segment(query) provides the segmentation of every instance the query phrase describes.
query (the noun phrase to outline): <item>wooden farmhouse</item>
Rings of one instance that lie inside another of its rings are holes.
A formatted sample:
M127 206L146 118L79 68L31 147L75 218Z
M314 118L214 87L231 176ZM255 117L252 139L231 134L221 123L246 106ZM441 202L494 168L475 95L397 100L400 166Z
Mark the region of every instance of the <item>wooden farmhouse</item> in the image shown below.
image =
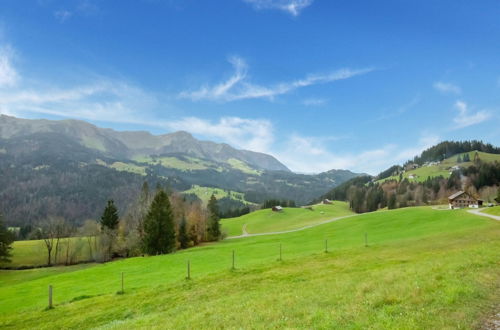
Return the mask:
M284 209L280 206L273 206L272 209L273 212L280 212Z
M477 208L482 205L482 200L479 200L475 198L466 192L462 191L459 191L448 197L450 210L451 209L463 208L467 207L472 208Z

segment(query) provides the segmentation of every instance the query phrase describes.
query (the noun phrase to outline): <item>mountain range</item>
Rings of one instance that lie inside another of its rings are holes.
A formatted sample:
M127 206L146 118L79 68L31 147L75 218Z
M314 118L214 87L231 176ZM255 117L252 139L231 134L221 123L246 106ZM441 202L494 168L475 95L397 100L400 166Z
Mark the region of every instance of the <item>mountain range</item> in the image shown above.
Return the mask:
M186 194L190 198L200 198L192 193L194 187L217 188L230 192L237 192L244 198L234 199L224 196L223 208L235 208L254 203L260 203L269 198L291 199L300 204L305 204L345 181L360 175L346 170L333 170L314 175L296 174L271 155L245 150L238 150L226 144L199 140L184 131L161 135L154 135L145 131L119 131L98 127L81 120L40 120L22 119L0 114L0 210L11 225L18 225L40 221L50 216L62 216L73 222L80 222L88 218L98 218L107 199L114 199L123 213L131 204L145 181L152 185L161 185Z

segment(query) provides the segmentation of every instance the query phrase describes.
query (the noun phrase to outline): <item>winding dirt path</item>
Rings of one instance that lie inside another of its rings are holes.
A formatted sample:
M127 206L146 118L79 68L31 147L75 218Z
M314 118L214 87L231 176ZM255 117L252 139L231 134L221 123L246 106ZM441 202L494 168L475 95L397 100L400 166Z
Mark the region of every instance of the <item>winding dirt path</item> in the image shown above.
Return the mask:
M301 231L307 229L311 228L336 221L343 219L357 216L361 216L363 214L354 214L350 215L344 216L334 218L324 221L310 225L295 229L283 231L260 233L251 234L247 232L246 228L247 224L244 224L242 230L243 234L242 235L226 237L226 239L235 239L247 237L272 235L281 234L282 234Z
M482 214L481 209L474 209L472 210L468 210L469 213L475 214L481 216L488 217L495 220L500 221L500 216L490 215L492 214L483 213Z

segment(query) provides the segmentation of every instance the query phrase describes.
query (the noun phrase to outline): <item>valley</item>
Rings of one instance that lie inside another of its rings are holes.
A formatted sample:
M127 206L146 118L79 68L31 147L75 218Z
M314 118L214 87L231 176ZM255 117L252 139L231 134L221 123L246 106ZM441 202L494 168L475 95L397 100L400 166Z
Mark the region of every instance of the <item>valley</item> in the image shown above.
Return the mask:
M447 326L458 327L476 327L487 317L498 293L498 259L500 227L496 221L470 214L464 210L440 211L425 207L363 214L294 233L229 240L162 256L133 258L104 264L91 264L20 271L1 271L0 325L23 327L45 324L55 327L142 327L155 324L161 318L168 318L167 328L182 328L186 318L190 314L189 328L194 325L214 327L221 324L227 327L242 326L246 327L279 326L336 325L340 327L411 327L416 324L428 328ZM55 286L55 309L45 310L48 284ZM125 294L117 295L121 271L125 277ZM187 260L191 263L191 280L185 280ZM231 251L236 253L236 270L231 270ZM364 246L364 233L368 233L368 247ZM280 244L282 248L282 262L278 261ZM283 308L291 301L295 301L292 308ZM328 253L325 253L325 239L328 239ZM224 307L229 304L236 306L229 311ZM78 313L85 308L86 314Z

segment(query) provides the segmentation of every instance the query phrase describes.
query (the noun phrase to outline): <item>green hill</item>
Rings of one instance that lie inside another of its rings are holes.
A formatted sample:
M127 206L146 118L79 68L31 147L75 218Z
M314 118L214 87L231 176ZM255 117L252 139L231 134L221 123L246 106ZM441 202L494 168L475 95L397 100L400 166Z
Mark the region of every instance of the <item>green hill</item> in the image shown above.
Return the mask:
M411 170L405 171L402 178L406 178L411 181L423 182L429 177L435 177L442 176L445 178L449 178L454 166L465 168L473 165L473 162L476 152L480 159L485 162L489 162L500 161L500 154L494 154L478 151L472 151L470 152L457 154L445 159L437 164L429 165L422 165L421 167ZM399 176L396 175L376 181L379 182L383 182L389 180L399 180ZM465 154L468 154L471 161L467 162L458 162L458 156L462 159L464 158Z
M386 329L397 328L477 328L482 326L484 318L494 315L493 305L498 304L500 276L498 264L500 245L500 223L463 211L439 211L425 207L368 213L293 233L229 240L182 251L169 255L133 258L97 265L92 264L21 271L0 271L0 328L83 328L100 327L112 329L137 327L190 328L368 328ZM54 310L46 310L48 284L54 286ZM125 294L118 294L122 271L125 279ZM191 280L185 280L187 259L191 262ZM231 252L236 252L236 270L231 270ZM277 261L281 243L283 261ZM364 246L364 234L368 233L368 247ZM327 237L329 253L323 253Z
M337 217L354 214L349 208L348 203L335 201L333 205L315 205L308 208L285 208L280 212L274 212L270 209L265 209L253 212L249 214L240 217L227 219L222 219L222 229L229 236L237 236L243 234L243 227L245 226L246 232L250 234L284 231L296 229L315 224Z

